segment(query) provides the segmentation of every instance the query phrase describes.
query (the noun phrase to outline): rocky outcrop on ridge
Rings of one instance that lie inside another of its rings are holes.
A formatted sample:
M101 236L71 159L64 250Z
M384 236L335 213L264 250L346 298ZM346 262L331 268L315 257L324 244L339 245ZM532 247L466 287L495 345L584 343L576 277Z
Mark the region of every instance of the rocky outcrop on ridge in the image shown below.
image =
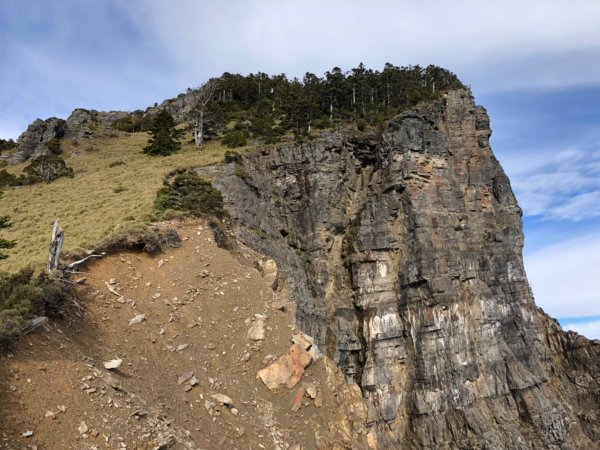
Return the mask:
M26 131L21 134L17 141L17 151L14 156L10 159L10 163L14 164L26 161L36 157L52 153L47 144L53 139L61 139L65 133L65 120L53 117L45 120L38 119L29 125Z
M312 143L268 148L245 155L242 163L202 169L223 192L238 240L273 258L285 274L285 281L297 304L297 323L342 368L348 382L357 383L368 402L369 443L376 448L553 449L594 448L600 439L600 343L561 330L557 323L535 306L523 267L521 213L507 178L489 147L489 118L466 91L452 91L443 98L397 116L380 136L331 133Z
M82 109L75 109L69 117L65 120L53 117L45 120L38 119L28 126L27 130L20 135L17 141L17 151L10 160L10 164L17 164L41 156L57 153L51 149L52 145L51 141L66 139L77 143L81 143L102 131L110 129L113 123L117 120L125 117L128 113L118 111L104 112Z

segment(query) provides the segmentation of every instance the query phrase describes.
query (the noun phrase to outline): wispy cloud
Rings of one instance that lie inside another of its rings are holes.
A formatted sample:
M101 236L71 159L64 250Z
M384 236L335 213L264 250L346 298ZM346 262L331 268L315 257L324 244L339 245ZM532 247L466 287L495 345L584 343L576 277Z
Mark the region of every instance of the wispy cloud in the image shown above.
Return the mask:
M600 233L596 232L577 238L549 245L525 256L525 263L528 277L532 287L536 302L540 306L549 314L554 317L579 317L600 316Z
M518 166L514 160L509 170L512 176L512 184L525 214L531 216L538 216L545 219L552 219L578 221L591 218L600 217L600 151L596 150L568 149L560 151L555 151L550 148L528 160L523 159Z

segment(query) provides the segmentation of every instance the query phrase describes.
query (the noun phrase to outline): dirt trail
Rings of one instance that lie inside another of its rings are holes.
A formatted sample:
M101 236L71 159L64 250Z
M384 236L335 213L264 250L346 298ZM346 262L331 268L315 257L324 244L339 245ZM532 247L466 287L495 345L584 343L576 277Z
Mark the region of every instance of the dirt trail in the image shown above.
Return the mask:
M209 228L199 221L177 225L183 246L155 256L129 252L101 259L92 266L85 286L80 293L80 306L64 320L50 325L47 330L23 337L15 354L0 360L0 448L5 449L180 449L294 449L364 447L367 438L362 424L366 413L357 388L343 384L340 374L325 357L311 363L298 386L270 391L256 375L258 371L289 350L294 333L292 303L283 311L273 308L288 300L272 290L268 273L265 278L254 266L262 257L242 247L238 257L216 246ZM104 362L122 360L118 370L106 370ZM264 339L251 340L248 333L251 328L254 339L261 337L262 326L264 322Z

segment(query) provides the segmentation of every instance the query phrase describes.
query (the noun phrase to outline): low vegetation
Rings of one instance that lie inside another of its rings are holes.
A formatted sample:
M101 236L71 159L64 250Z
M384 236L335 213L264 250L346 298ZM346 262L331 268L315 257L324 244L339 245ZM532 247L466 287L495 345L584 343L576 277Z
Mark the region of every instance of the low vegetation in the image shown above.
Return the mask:
M157 197L155 201L155 209L159 217L177 215L177 213L199 217L209 217L223 218L226 214L223 203L221 192L214 188L211 183L205 180L195 173L191 171L185 171L182 173L178 173L170 180L165 181L164 185L157 193Z
M147 132L131 134L121 133L114 137L98 137L86 145L75 146L67 140L62 141L62 155L74 171L74 178L60 178L49 184L38 184L15 188L6 187L0 202L0 212L11 217L12 227L2 230L2 238L18 241L17 247L7 250L8 258L0 262L0 270L14 271L30 264L42 268L46 258L52 224L57 217L65 231L65 252L72 252L78 249L91 249L108 236L122 234L133 228L145 227L155 219L154 207L157 191L161 186L165 173L177 167L190 167L221 163L227 150L218 140L207 141L202 149L198 150L192 143L183 139L181 150L171 155L159 158L149 158L141 152L149 137ZM20 177L28 163L6 167L6 173L10 176ZM244 153L245 149L237 149L238 153ZM124 164L113 164L120 161Z
M18 176L8 172L6 169L0 170L0 188L5 187L25 186L40 183L50 183L62 177L68 177L72 178L74 175L73 169L67 166L64 160L60 157L53 154L40 156L34 159L27 165L23 168L23 172Z
M8 256L7 254L2 252L2 250L10 249L16 246L16 241L11 241L1 238L0 239L0 260L6 259ZM11 227L10 218L7 216L0 216L0 229L5 229Z
M13 274L0 273L0 354L10 350L19 336L26 328L31 319L36 316L44 316L52 318L59 316L66 301L72 297L70 285L49 279L44 273L34 277L34 271L30 268L24 268Z

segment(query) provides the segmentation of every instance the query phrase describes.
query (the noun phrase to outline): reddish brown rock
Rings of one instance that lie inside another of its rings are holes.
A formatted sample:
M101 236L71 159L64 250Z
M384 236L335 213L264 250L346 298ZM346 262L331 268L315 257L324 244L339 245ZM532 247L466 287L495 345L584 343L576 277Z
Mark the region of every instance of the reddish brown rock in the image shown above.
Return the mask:
M310 363L312 359L302 344L294 344L286 355L282 356L269 366L259 371L258 376L270 390L274 390L282 386L293 388L301 379L305 369Z

